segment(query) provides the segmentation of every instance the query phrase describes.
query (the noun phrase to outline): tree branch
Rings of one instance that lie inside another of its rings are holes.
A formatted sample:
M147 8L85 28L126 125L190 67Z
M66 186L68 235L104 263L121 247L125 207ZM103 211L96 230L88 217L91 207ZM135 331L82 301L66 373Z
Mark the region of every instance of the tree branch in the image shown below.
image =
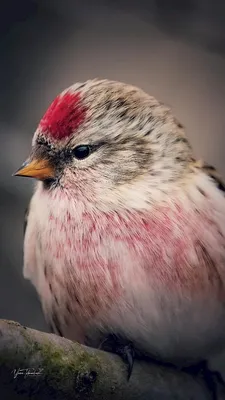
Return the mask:
M212 397L203 378L195 376L170 368L140 361L135 361L131 378L128 383L126 379L127 374L123 363L117 355L86 347L55 335L42 332L24 327L13 321L0 320L0 388L1 398L5 400L15 400L31 398L35 400L49 400L53 399L62 400L103 400L169 400L173 399L180 400L210 400ZM225 392L221 385L220 390L220 399L225 399Z

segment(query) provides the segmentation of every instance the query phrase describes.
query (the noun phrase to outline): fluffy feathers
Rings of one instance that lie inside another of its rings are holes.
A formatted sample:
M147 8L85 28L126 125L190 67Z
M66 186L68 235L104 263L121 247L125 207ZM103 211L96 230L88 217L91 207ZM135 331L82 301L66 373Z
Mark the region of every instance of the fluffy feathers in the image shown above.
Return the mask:
M63 96L79 94L80 104L86 111L81 126L71 119L62 126L52 121L51 126L57 127L57 135L46 135L49 124L39 126L33 138L33 154L44 155L57 163L55 180L38 183L31 202L24 244L24 276L32 281L40 296L46 317L57 332L69 338L97 347L106 333L116 333L132 341L139 350L161 359L184 365L201 360L224 347L225 309L225 215L224 185L213 168L196 162L182 126L166 107L137 88L117 82L95 80L75 85L63 92ZM71 155L71 149L81 144L96 144L95 150L86 160L76 160Z

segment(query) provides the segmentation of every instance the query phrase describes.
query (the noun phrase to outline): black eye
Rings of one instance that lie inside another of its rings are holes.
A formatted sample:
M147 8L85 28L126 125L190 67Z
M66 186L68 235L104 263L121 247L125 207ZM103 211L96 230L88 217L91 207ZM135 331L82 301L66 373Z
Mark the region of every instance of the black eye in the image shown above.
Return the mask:
M76 147L75 147L72 152L73 156L78 159L83 159L89 156L91 151L91 150L90 146L86 145L81 145Z

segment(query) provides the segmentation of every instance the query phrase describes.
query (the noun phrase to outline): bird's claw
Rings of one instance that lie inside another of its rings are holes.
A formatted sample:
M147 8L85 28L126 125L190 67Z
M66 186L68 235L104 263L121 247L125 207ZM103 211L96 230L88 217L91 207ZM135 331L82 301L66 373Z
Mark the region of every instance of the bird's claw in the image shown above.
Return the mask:
M134 349L132 343L129 343L129 344L125 346L120 346L122 347L118 349L118 355L120 355L123 361L127 364L128 370L127 380L129 381L130 378L132 373L134 362Z
M107 351L112 352L119 355L127 366L127 381L129 381L133 370L134 360L135 353L133 345L131 342L124 344L122 340L120 342L120 339L116 336L114 335L110 335L104 339L101 343L99 347L101 349Z

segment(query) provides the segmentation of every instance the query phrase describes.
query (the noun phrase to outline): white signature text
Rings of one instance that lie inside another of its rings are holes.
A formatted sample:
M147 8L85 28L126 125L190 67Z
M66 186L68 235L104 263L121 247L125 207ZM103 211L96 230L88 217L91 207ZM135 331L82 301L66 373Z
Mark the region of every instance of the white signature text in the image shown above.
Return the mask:
M40 376L42 374L43 370L43 368L17 368L19 369L14 369L12 372L15 380L19 375L23 375L25 379L26 378L29 376Z

